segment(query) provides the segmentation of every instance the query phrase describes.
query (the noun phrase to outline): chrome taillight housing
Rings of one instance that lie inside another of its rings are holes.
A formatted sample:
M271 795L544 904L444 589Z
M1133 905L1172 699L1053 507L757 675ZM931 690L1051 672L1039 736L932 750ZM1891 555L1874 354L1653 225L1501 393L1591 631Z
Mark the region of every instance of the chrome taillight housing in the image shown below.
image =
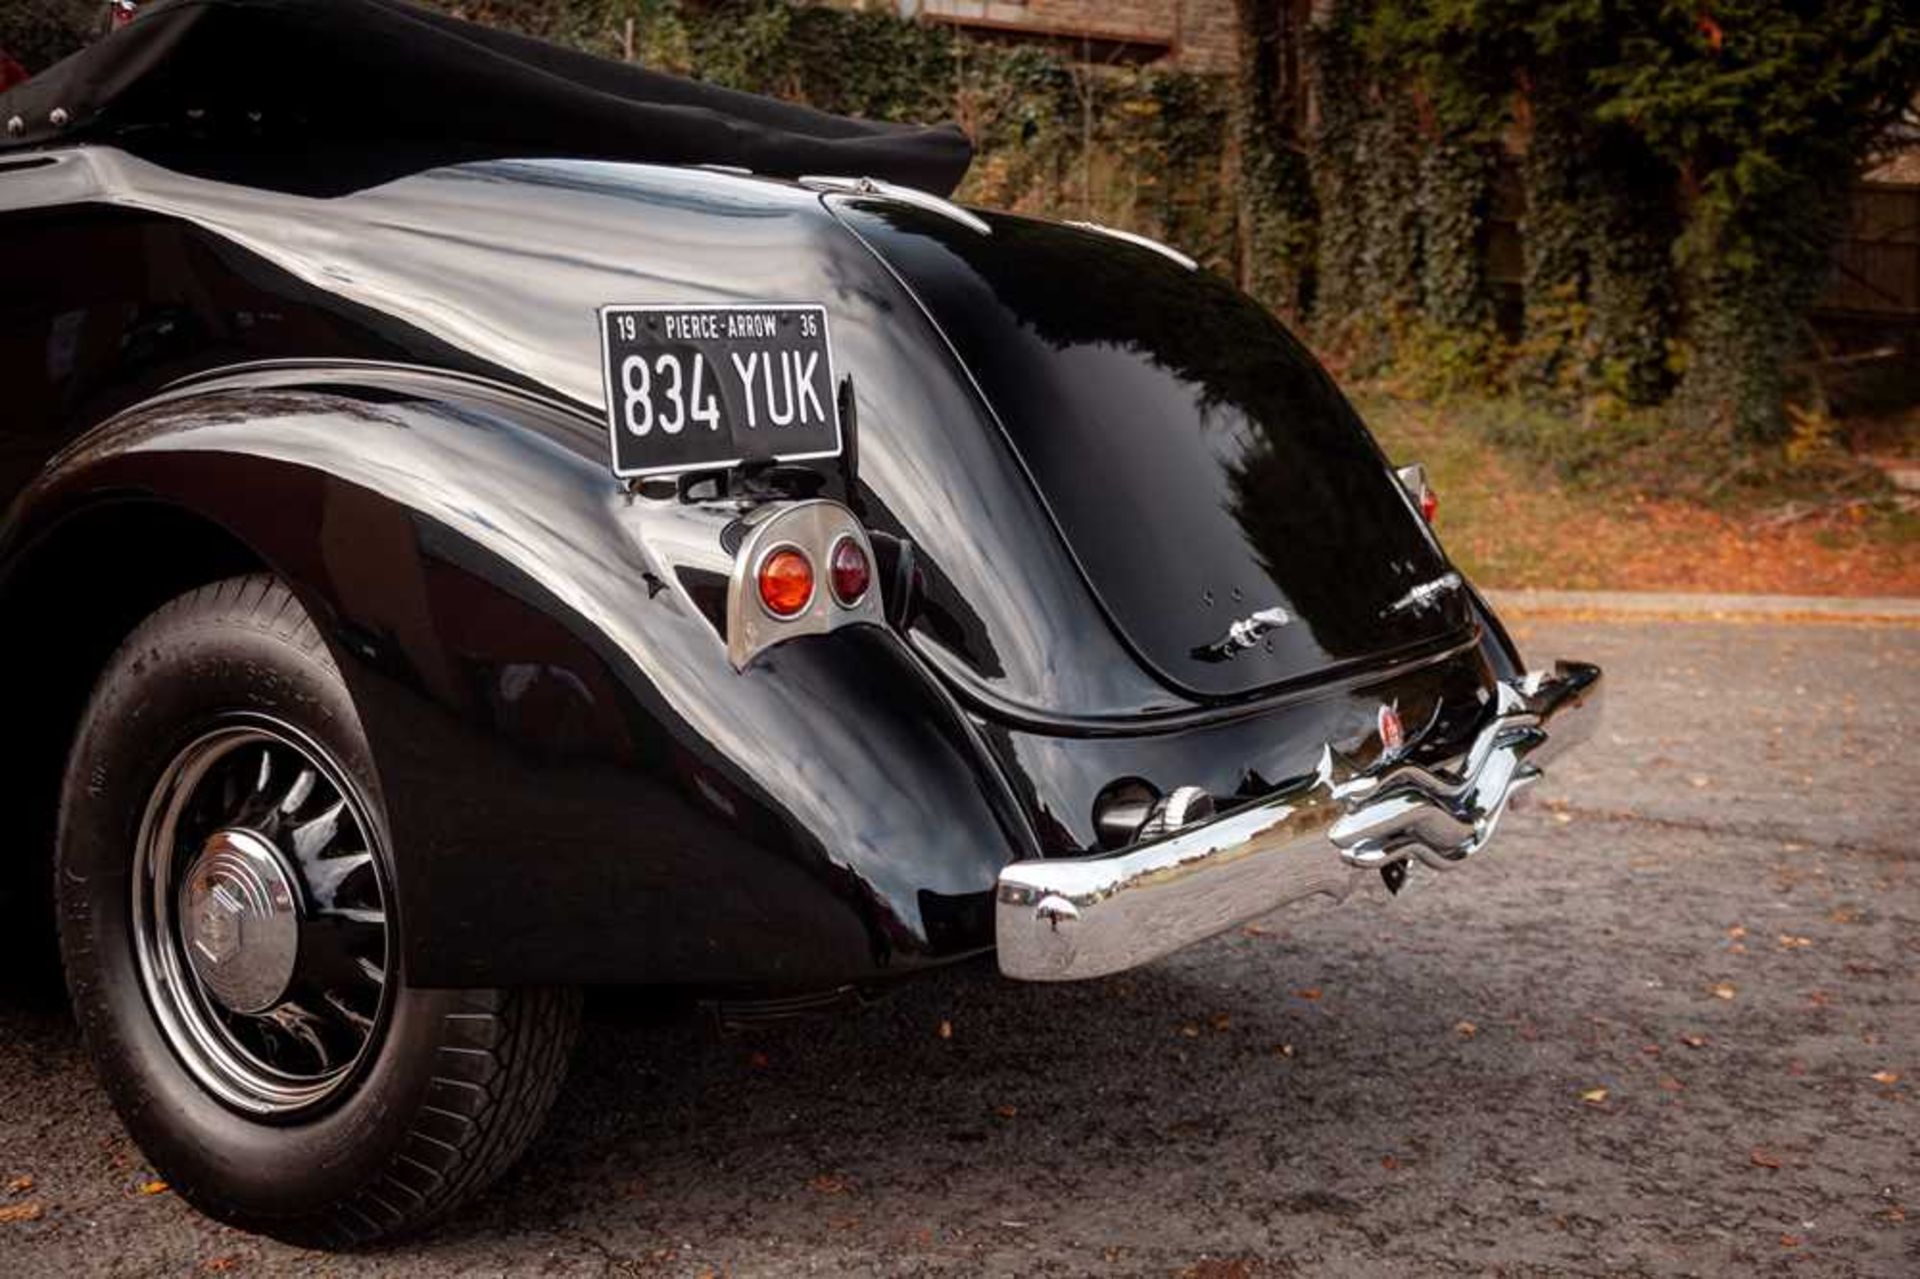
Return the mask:
M878 592L871 588L874 553L864 529L849 510L833 500L773 501L753 508L739 518L742 534L733 558L726 607L726 636L729 661L742 670L770 646L804 635L824 633L842 626L863 623L885 625Z

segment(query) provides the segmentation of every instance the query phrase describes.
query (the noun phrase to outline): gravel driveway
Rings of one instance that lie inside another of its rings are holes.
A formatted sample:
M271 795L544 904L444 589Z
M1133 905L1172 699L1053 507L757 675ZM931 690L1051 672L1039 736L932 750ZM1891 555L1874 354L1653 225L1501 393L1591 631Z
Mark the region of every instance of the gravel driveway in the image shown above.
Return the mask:
M85 1071L72 1025L44 984L0 974L0 1273L521 1273L1362 1274L1434 1272L1920 1274L1920 697L1920 628L1564 622L1518 628L1530 653L1589 656L1610 670L1610 718L1585 754L1566 760L1483 862L1399 898L1283 914L1132 974L1067 988L1013 987L981 968L943 974L842 1018L722 1035L702 1019L602 1001L549 1132L510 1179L433 1238L389 1251L328 1259L214 1227L156 1185Z

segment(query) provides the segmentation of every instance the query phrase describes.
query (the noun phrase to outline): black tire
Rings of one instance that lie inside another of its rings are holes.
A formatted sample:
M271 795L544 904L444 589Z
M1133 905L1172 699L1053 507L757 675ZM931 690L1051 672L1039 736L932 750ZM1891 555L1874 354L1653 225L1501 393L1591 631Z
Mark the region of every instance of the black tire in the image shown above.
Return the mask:
M96 1071L127 1127L158 1174L193 1205L221 1221L305 1246L348 1247L419 1230L450 1212L505 1171L535 1136L562 1082L579 1016L579 997L571 989L437 990L408 987L399 957L397 901L384 924L378 1018L325 1100L287 1114L261 1115L222 1100L189 1066L193 1054L156 1014L151 939L167 931L139 922L144 906L135 894L136 850L150 847L151 799L186 741L213 726L252 716L296 731L362 804L381 884L392 884L392 870L375 769L347 688L312 622L286 587L268 575L253 575L199 588L164 605L138 627L106 665L80 725L62 791L57 854L57 909L62 957L75 1012Z

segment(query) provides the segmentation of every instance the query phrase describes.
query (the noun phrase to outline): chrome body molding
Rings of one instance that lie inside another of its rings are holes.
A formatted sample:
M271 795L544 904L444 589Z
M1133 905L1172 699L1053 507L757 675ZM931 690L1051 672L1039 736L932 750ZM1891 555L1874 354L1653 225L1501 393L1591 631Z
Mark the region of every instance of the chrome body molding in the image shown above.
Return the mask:
M936 213L981 235L992 235L992 228L983 218L944 198L919 189L868 177L825 175L805 175L796 180L801 187L825 193L842 193L881 198Z
M1394 763L1355 773L1328 748L1314 777L1219 817L1106 856L1014 862L998 878L995 926L1000 968L1010 978L1041 981L1088 979L1140 965L1285 905L1320 894L1344 901L1363 876L1414 860L1447 869L1484 847L1513 794L1539 777L1541 764L1591 736L1600 711L1600 671L1589 664L1559 663L1554 670L1500 684L1487 720L1453 768L1437 769Z
M1256 611L1248 616L1232 622L1221 639L1197 649L1194 655L1204 660L1228 660L1239 653L1254 648L1268 634L1290 624L1294 620L1285 608L1277 605Z
M1198 260L1158 240L1133 232L1086 220L1068 220L1066 224L1086 231L1107 236L1158 253L1189 271L1197 271L1199 266Z
M1456 572L1450 571L1438 577L1412 587L1399 599L1387 607L1386 613L1390 614L1404 611L1421 612L1436 605L1442 598L1460 589L1463 585L1463 578Z

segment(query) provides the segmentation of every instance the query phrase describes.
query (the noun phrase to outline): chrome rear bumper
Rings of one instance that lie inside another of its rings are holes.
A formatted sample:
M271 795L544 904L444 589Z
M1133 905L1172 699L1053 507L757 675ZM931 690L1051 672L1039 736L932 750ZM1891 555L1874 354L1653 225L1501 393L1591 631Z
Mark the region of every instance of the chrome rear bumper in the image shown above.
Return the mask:
M1601 671L1592 665L1559 662L1553 671L1498 685L1495 711L1455 770L1438 772L1410 765L1344 777L1328 749L1316 777L1199 825L1109 855L1015 862L1000 872L996 904L996 936L1001 972L1016 979L1050 981L1088 978L1135 967L1289 903L1320 894L1344 900L1361 876L1413 859L1448 870L1486 845L1513 795L1539 778L1541 765L1591 735L1600 713Z

